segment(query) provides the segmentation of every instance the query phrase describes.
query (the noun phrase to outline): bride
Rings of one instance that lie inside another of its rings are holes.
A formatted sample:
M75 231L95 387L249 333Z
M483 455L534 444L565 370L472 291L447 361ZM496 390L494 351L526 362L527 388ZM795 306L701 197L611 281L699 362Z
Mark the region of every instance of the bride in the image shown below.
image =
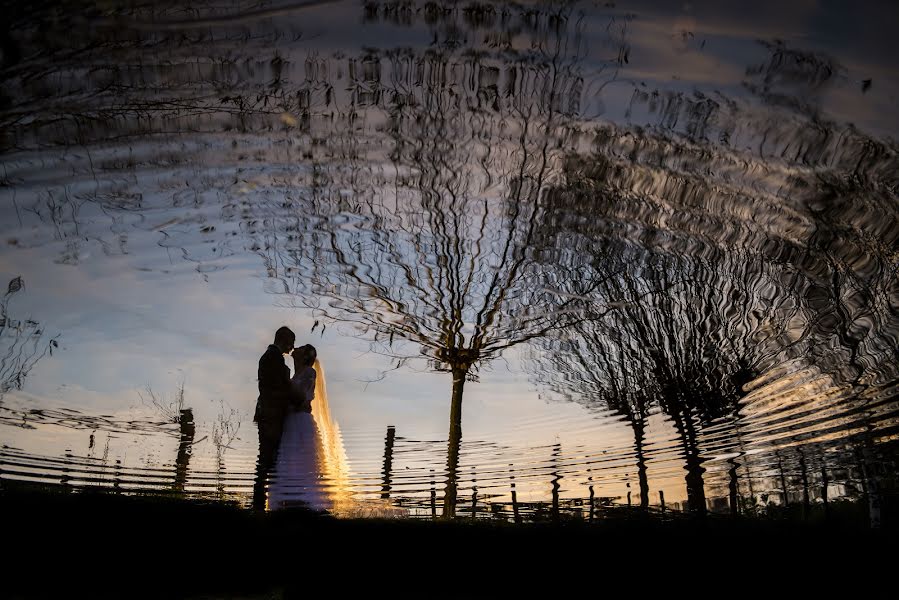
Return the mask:
M295 398L285 418L282 436L269 488L268 507L274 509L302 506L317 511L335 511L348 501L347 484L347 462L339 430L330 415L322 368L317 359L316 349L311 344L293 350L294 374L291 380Z

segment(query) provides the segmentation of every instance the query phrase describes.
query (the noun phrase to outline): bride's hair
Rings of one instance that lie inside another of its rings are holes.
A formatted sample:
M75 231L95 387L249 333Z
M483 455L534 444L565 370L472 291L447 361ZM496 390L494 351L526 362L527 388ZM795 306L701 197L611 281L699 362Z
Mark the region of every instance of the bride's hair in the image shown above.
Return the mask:
M317 351L312 345L308 344L294 349L293 356L296 364L308 367L312 366L314 364L317 357Z

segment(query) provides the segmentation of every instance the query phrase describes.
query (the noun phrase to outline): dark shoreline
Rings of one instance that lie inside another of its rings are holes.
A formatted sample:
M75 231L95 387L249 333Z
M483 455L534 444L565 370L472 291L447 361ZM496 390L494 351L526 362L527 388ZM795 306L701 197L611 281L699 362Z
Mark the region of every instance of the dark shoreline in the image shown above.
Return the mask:
M98 597L275 597L290 597L290 582L303 574L331 572L341 587L377 588L384 585L393 589L408 578L427 576L439 596L443 585L480 576L498 575L503 587L527 585L528 578L545 574L553 563L563 567L559 573L581 576L584 569L620 576L643 577L639 585L662 585L665 573L678 578L702 572L704 577L745 569L758 562L766 574L806 564L825 573L830 559L844 573L893 563L899 536L894 528L871 532L860 523L858 507L824 520L726 518L714 515L702 519L678 518L663 521L624 509L592 524L579 521L517 525L504 522L459 520L450 522L362 519L340 520L300 510L263 514L225 503L157 496L130 496L91 491L65 492L58 488L1 482L0 508L9 557L5 560L4 597Z

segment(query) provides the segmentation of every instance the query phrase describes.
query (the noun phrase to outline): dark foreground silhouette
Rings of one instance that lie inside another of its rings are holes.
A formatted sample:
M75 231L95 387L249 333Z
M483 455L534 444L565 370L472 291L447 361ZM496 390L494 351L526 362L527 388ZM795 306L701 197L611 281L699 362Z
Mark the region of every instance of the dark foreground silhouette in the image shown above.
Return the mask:
M284 361L283 355L292 351L296 336L288 327L282 327L277 330L273 341L259 360L258 373L258 383L259 391L254 418L258 428L259 444L259 453L254 488L253 505L256 510L265 509L265 486L267 478L275 462L283 431L284 422L292 396L289 370Z
M754 520L722 518L660 520L641 517L637 511L612 511L618 515L592 524L572 521L523 525L485 521L340 520L300 510L261 513L226 504L161 497L127 496L96 492L64 493L50 488L3 481L0 490L0 513L8 552L4 562L4 597L150 597L179 598L292 597L296 587L308 593L313 581L336 593L356 586L369 591L405 590L416 596L436 587L477 596L498 584L503 591L526 585L539 572L565 587L578 587L600 576L619 583L622 577L633 577L643 591L679 586L734 585L749 574L761 586L777 581L779 591L800 587L807 591L831 579L810 573L826 573L831 564L844 573L882 573L899 536L894 528L875 532L864 529L865 513L835 515L827 522L812 523L789 519ZM866 586L867 575L856 582ZM420 576L426 583L413 584Z

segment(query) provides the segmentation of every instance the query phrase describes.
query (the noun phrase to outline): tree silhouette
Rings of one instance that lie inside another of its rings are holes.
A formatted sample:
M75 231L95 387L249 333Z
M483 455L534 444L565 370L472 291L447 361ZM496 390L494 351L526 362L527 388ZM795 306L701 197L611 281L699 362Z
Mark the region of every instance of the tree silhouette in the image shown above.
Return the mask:
M310 195L286 211L271 203L258 247L278 284L268 286L286 305L308 307L323 321L353 324L356 334L370 340L372 350L394 357L396 367L423 357L432 369L452 374L446 517L453 515L461 433L462 400L465 383L476 379L479 368L509 348L566 328L584 318L583 300L602 284L546 260L545 232L555 208L545 194L561 173L563 150L574 142L583 78L578 64L583 52L578 23L564 11L531 15L544 24L534 32L532 49L503 54L502 61L484 52L459 52L446 46L417 55L407 51L370 52L351 66L353 104L346 110L346 127L329 127L329 157L312 165ZM384 107L383 121L376 126L387 135L365 136L373 106ZM578 294L558 294L558 280L577 279ZM381 162L371 161L374 144L383 145Z
M698 426L723 417L738 425L743 386L765 372L796 360L831 374L837 381L888 380L892 367L895 322L888 307L896 290L887 258L895 233L881 226L869 236L856 236L843 223L864 221L875 206L889 207L891 197L876 182L883 177L882 165L896 159L893 151L876 145L863 152L869 184L856 177L847 185L837 168L784 182L794 192L788 205L780 196L744 191L731 180L713 180L709 175L737 158L723 149L712 155L691 136L708 127L686 126L684 139L648 131L611 129L597 131L592 157L574 156L566 167L566 184L551 192L556 211L556 227L547 231L578 250L564 256L580 262L582 270L606 269L620 274L607 279L596 301L620 298L621 310L594 314L554 337L541 340L535 379L557 395L622 415L633 428L642 497L648 490L642 445L643 425L650 406L657 405L672 418L686 459L688 503L696 513L706 510ZM869 325L859 333L848 324L861 318ZM702 114L709 122L722 121L714 110ZM770 167L748 163L746 172ZM704 164L702 174L690 167Z
M23 319L15 318L10 309L10 304L14 296L22 292L25 287L23 278L19 276L10 281L6 291L0 299L0 402L8 391L22 389L25 379L37 363L47 355L52 355L54 349L58 348L57 337L48 339L41 324L29 318Z

